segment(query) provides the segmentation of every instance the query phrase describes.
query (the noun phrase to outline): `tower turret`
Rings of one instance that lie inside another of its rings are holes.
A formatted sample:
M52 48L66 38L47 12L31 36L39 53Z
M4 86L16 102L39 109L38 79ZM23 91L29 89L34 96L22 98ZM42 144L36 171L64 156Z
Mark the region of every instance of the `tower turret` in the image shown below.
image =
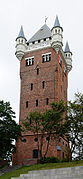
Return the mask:
M67 64L68 73L72 68L72 52L71 52L69 47L68 42L66 42L65 51L64 50L65 55L65 59Z
M62 48L63 44L63 29L60 25L58 18L58 17L57 15L55 21L54 26L51 31L52 33L52 43L51 44L54 49L58 50Z
M26 50L26 45L27 47L26 42L27 41L24 35L23 27L21 25L21 27L18 37L16 39L16 50L15 54L17 58L21 61L22 58Z

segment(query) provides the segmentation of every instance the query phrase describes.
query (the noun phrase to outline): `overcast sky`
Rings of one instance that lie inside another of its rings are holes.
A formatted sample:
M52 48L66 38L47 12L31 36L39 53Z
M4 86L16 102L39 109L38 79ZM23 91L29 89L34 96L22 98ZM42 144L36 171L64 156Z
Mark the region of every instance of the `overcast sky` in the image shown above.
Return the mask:
M74 96L74 93L78 91L82 93L83 93L83 0L0 0L0 99L6 101L10 101L11 105L13 109L16 113L16 118L18 122L19 118L19 112L20 90L20 82L19 71L20 63L16 57L15 56L15 40L20 30L21 25L23 25L24 32L27 39L28 41L36 31L40 29L40 27L44 25L45 21L45 16L47 16L48 17L47 24L51 29L53 27L56 16L57 14L60 22L60 24L63 28L63 42L64 44L63 49L64 49L66 41L67 40L68 40L70 49L72 51L73 55L73 66L72 70L69 74L68 81L68 100L72 100Z

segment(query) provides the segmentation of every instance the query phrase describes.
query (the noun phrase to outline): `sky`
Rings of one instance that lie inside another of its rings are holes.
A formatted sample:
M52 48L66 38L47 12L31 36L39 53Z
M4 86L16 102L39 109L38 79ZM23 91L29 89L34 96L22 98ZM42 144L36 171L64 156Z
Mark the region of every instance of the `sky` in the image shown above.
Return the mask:
M68 78L68 100L73 100L74 98L74 94L79 91L79 92L83 93L83 0L0 0L0 100L9 101L12 107L16 114L16 120L18 123L19 119L19 114L20 92L20 78L19 74L20 70L20 63L18 59L16 58L15 53L15 44L16 44L15 40L19 33L21 25L23 25L24 33L28 41L34 34L38 30L44 25L45 21L45 16L48 17L47 24L50 28L50 30L53 26L57 14L59 19L60 24L63 28L63 45L64 43L63 50L65 47L66 41L68 41L70 49L73 54L72 59L72 66L73 64L72 71L69 73Z

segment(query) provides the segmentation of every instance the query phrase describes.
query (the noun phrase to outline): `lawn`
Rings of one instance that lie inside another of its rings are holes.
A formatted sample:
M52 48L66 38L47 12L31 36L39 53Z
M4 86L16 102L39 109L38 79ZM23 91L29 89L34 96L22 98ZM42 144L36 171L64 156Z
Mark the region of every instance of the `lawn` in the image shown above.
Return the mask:
M68 162L60 163L53 163L41 164L29 166L24 166L14 171L10 172L7 173L1 176L0 175L0 179L11 179L11 177L17 177L21 174L24 174L29 172L27 171L38 170L52 169L59 168L71 167L78 166L83 166L83 160L81 161Z

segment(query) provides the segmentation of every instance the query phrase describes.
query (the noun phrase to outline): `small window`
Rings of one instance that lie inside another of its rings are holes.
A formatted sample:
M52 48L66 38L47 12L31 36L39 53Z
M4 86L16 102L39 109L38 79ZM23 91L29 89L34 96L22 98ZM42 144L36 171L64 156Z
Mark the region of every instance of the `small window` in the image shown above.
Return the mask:
M33 57L31 58L26 59L26 66L29 66L34 65L34 58Z
M33 83L31 83L31 90L33 90Z
M37 75L39 75L39 68L37 68Z
M51 61L51 54L44 54L46 55L42 55L42 63L43 63Z
M64 159L64 152L62 152L62 159Z
M67 148L67 143L66 146Z
M45 86L45 81L43 81L42 83L42 87L44 90Z
M59 28L58 33L60 33L60 29Z
M28 141L24 138L23 140L22 138L22 142L26 143L24 142Z
M38 105L38 100L36 100L36 108Z
M51 139L48 137L46 137L46 140L49 141Z
M63 140L63 144L64 146L64 142Z
M38 43L40 43L40 40L38 40Z
M26 101L26 108L28 108L28 101Z
M49 99L47 97L46 99L46 105L50 104L49 103Z
M38 150L36 149L34 150L33 151L33 158L38 158Z
M55 29L55 33L57 33L57 29Z
M37 142L38 140L38 138L35 138L34 141Z

